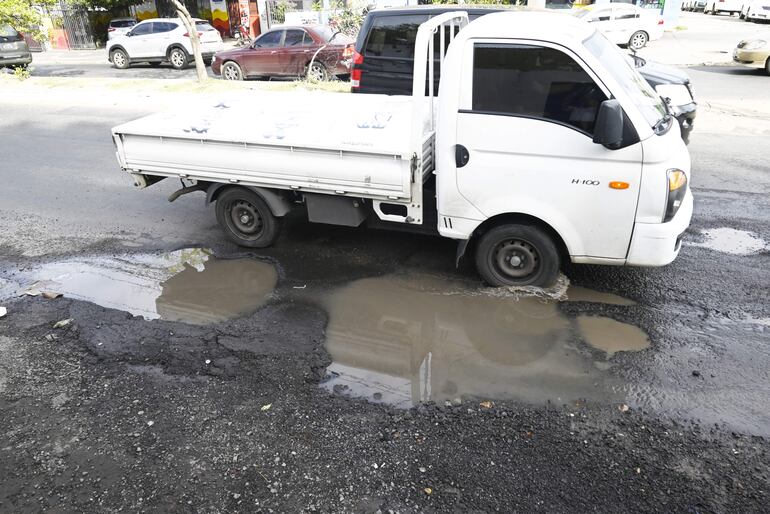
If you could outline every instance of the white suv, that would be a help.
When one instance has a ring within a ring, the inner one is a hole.
[[[184,69],[190,61],[193,53],[189,35],[180,18],[147,19],[137,24],[128,33],[111,38],[107,44],[108,60],[113,63],[116,68],[124,69],[137,62],[148,62],[154,66],[167,61],[176,69]],[[201,51],[205,62],[209,63],[215,53],[223,49],[222,40],[219,32],[206,21],[195,19],[196,27],[201,44]]]

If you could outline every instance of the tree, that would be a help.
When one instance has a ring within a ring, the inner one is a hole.
[[[187,29],[190,39],[193,52],[196,70],[197,78],[199,82],[203,82],[207,80],[207,75],[200,48],[200,43],[196,25],[194,20],[185,6],[178,0],[171,0],[174,5],[177,9],[180,18]]]
[[[10,25],[18,31],[23,33],[28,34],[38,41],[42,41],[47,37],[40,29],[42,22],[42,7],[50,5],[50,0],[46,0],[42,2],[35,2],[35,6],[28,0],[0,0],[0,26],[6,25]]]

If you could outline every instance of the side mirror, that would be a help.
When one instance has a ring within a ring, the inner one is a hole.
[[[128,37],[134,36],[132,35],[134,34],[130,31],[125,34]]]
[[[623,110],[617,99],[610,99],[602,102],[599,108],[594,133],[593,142],[597,144],[601,144],[610,149],[618,149],[622,143],[624,119],[623,118]]]

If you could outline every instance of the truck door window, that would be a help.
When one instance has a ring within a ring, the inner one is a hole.
[[[495,44],[475,44],[474,51],[472,93],[472,112],[482,114],[516,116],[542,119],[568,126],[592,136],[599,106],[607,97],[601,89],[579,64],[566,54],[553,48],[530,45]]]

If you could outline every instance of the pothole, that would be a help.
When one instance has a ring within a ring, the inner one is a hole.
[[[620,351],[637,351],[646,347],[635,340],[629,345],[629,333],[644,335],[637,327],[618,322],[580,322],[563,314],[554,299],[532,296],[505,297],[479,294],[479,290],[423,275],[391,276],[359,280],[332,293],[326,301],[329,318],[326,334],[326,347],[333,359],[322,387],[330,392],[405,407],[428,401],[455,402],[468,398],[513,399],[531,403],[560,402],[582,399],[601,401],[621,401],[624,384],[609,371],[608,359]],[[587,290],[573,289],[575,300],[629,305],[634,303],[621,297]],[[581,342],[583,337],[600,352]]]
[[[755,234],[751,232],[724,227],[706,230],[703,233],[705,238],[703,242],[694,242],[688,243],[692,246],[701,247],[724,253],[735,255],[748,255],[755,254],[768,249],[768,243]]]
[[[266,302],[277,284],[277,272],[271,264],[250,258],[232,259],[219,259],[204,249],[185,249],[166,253],[127,254],[118,256],[78,258],[44,264],[38,268],[25,271],[19,281],[28,285],[20,291],[62,294],[66,297],[89,301],[104,307],[122,310],[147,319],[161,319],[198,324],[217,322],[248,314]]]

